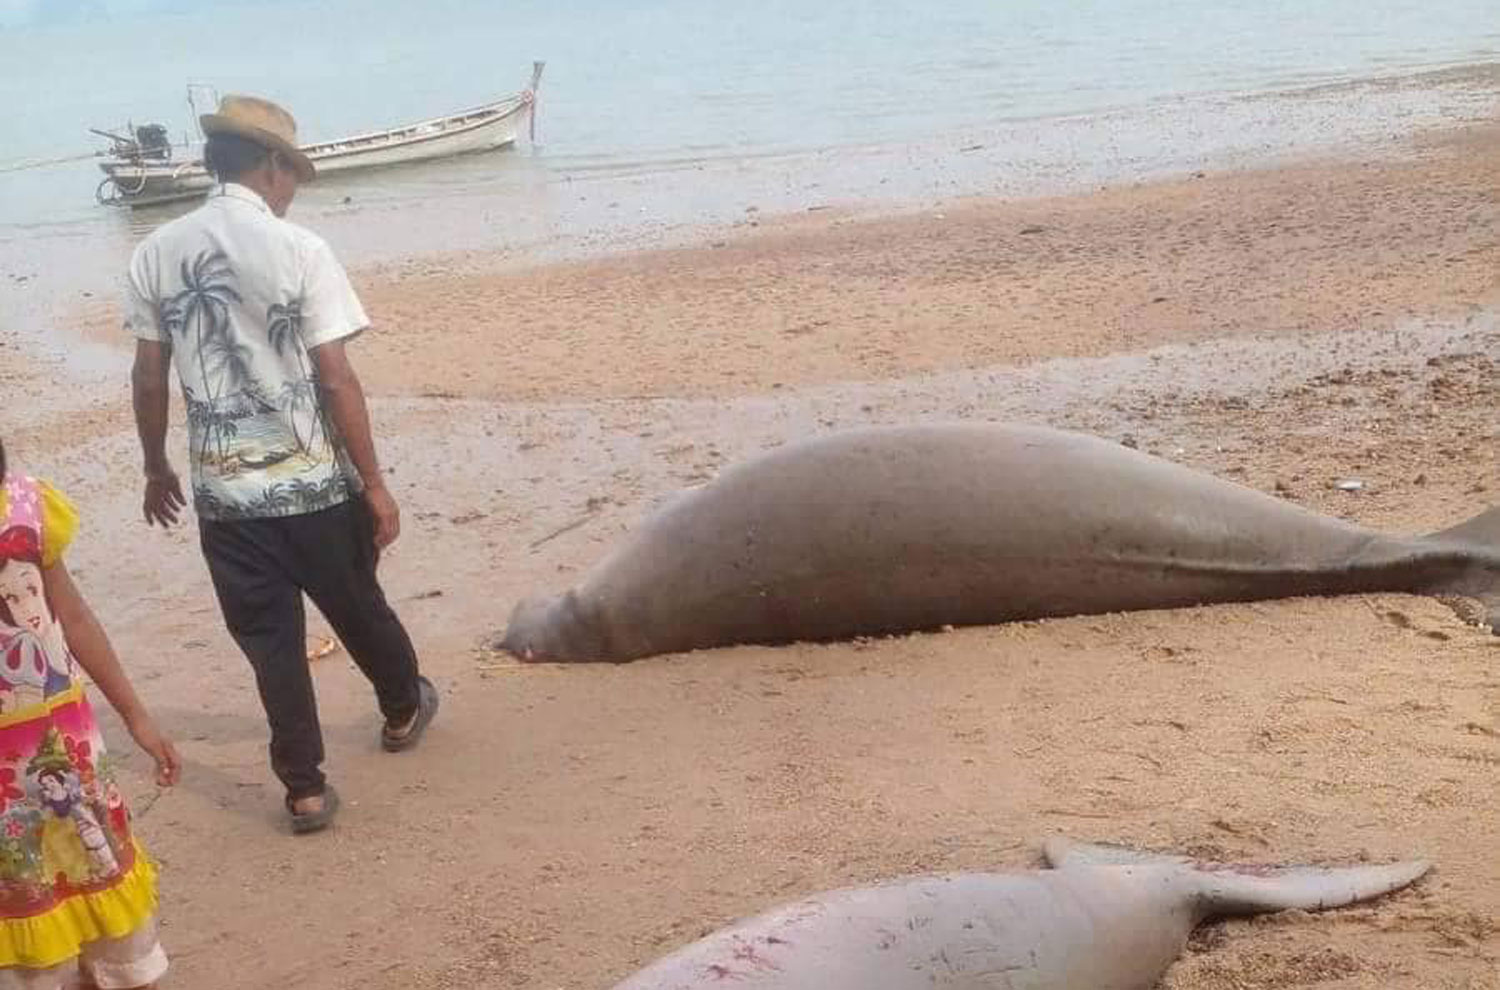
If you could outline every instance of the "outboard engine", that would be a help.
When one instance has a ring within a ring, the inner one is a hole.
[[[150,159],[165,160],[170,157],[170,144],[166,127],[159,124],[147,124],[136,127],[135,132],[138,154],[141,158]]]

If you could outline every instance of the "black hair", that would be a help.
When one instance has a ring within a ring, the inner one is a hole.
[[[6,476],[6,460],[3,440],[0,440],[0,484],[4,483]]]
[[[262,166],[273,153],[268,148],[240,135],[225,133],[215,133],[207,138],[204,148],[204,159],[207,169],[221,182],[233,181],[241,176]]]

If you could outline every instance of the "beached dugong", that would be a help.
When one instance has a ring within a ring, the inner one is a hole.
[[[852,430],[792,444],[731,467],[711,483],[666,503],[563,596],[518,604],[499,645],[520,658],[544,661],[624,661],[655,654],[736,644],[831,640],[1002,621],[1301,596],[1383,591],[1462,595],[1482,601],[1493,627],[1500,612],[1500,508],[1440,533],[1414,538],[1384,535],[1096,437],[1044,428],[994,424],[938,424]]]
[[[1047,843],[1046,858],[1056,869],[1016,875],[968,874],[914,878],[877,886],[823,893],[729,927],[673,952],[618,984],[614,990],[696,990],[729,986],[750,990],[1143,990],[1153,986],[1182,951],[1194,926],[1210,917],[1291,909],[1322,910],[1374,898],[1408,885],[1429,870],[1425,861],[1338,869],[1221,865],[1056,840]]]

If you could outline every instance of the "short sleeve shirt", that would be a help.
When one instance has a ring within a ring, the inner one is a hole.
[[[359,484],[324,408],[309,352],[318,346],[354,336],[368,327],[368,319],[345,271],[326,242],[316,234],[275,216],[254,190],[231,183],[218,188],[200,208],[157,229],[135,249],[130,265],[125,308],[125,329],[137,338],[169,345],[187,409],[194,506],[200,517],[212,520],[276,517],[318,511],[346,501]]]

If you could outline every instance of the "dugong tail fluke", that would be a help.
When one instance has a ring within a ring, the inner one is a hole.
[[[1114,846],[1078,843],[1064,839],[1051,839],[1043,847],[1047,861],[1056,869],[1114,865],[1175,867],[1196,894],[1201,917],[1265,913],[1294,909],[1320,911],[1374,899],[1410,885],[1429,871],[1432,864],[1422,859],[1379,865],[1333,868],[1300,865],[1278,866],[1205,862],[1186,857],[1157,854]]]
[[[1332,908],[1374,898],[1408,885],[1429,870],[1426,861],[1338,869],[1212,864],[1188,858],[1053,840],[1044,849],[1054,869],[1018,874],[968,873],[906,878],[875,886],[823,892],[771,910],[682,947],[622,981],[614,990],[707,990],[732,984],[739,990],[930,990],[935,986],[959,988],[1001,987],[1034,990],[1149,990],[1181,952],[1195,924],[1215,915]]]
[[[1459,524],[1434,533],[1428,538],[1429,542],[1458,548],[1488,550],[1491,561],[1478,563],[1447,589],[1454,593],[1478,598],[1485,610],[1484,623],[1500,635],[1500,507],[1495,507]]]
[[[1457,525],[1444,529],[1432,534],[1431,539],[1443,540],[1460,544],[1487,546],[1500,552],[1500,507],[1495,507],[1479,514]]]

